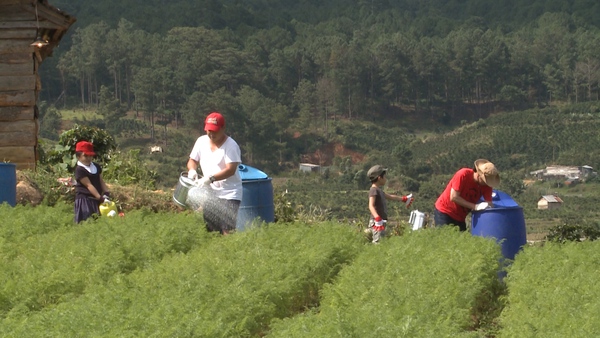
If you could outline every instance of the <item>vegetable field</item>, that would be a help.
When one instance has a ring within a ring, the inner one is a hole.
[[[599,336],[600,326],[595,319],[600,310],[600,287],[595,279],[600,268],[599,244],[594,242],[528,247],[518,254],[503,282],[498,279],[500,248],[495,241],[446,228],[422,230],[388,238],[379,245],[370,245],[356,227],[338,222],[269,224],[225,237],[207,233],[199,215],[191,213],[157,213],[139,210],[118,218],[102,218],[74,225],[71,205],[58,204],[54,207],[0,206],[0,336],[5,337],[502,337]]]

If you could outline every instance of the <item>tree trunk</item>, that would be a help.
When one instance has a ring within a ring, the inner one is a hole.
[[[83,74],[82,75],[80,78],[80,83],[81,101],[83,110],[87,109],[86,108],[85,97],[85,78]]]
[[[352,118],[352,114],[351,99],[351,94],[349,89],[348,94],[348,118],[350,119]],[[350,87],[349,85],[348,87]]]
[[[63,104],[63,108],[66,108],[66,102],[67,92],[65,76],[63,71],[60,71],[62,86],[62,94]]]
[[[167,124],[165,122],[164,127],[164,147],[166,150],[167,144],[167,137],[168,139],[167,134],[168,136],[167,130],[168,132],[167,128]]]
[[[99,106],[99,97],[98,92],[99,94],[98,85],[98,81],[96,77],[94,77],[94,88],[95,102],[96,110]]]
[[[328,105],[326,101],[325,108],[325,131],[324,136],[325,134],[325,139],[327,142],[328,138]]]
[[[130,93],[131,93],[130,89],[129,72],[129,67],[127,64],[125,67],[125,74],[126,80],[125,78],[126,84],[127,103],[127,108],[129,109],[131,106],[131,97]],[[137,116],[137,111],[136,113],[136,118]]]
[[[155,134],[154,117],[154,111],[152,111],[150,115],[150,119],[151,133],[151,140],[154,141],[155,139]]]
[[[91,106],[92,104],[92,89],[91,80],[91,76],[87,78],[87,96],[88,106]]]
[[[119,99],[118,90],[119,90],[117,78],[117,68],[116,63],[113,63],[114,71],[113,69],[114,79],[114,97],[115,99]]]

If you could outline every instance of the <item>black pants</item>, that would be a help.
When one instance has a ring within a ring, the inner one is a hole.
[[[434,220],[436,227],[442,226],[445,225],[451,225],[458,226],[461,232],[462,231],[466,231],[466,223],[465,221],[461,222],[454,219],[448,215],[439,211],[439,210],[435,209],[434,214]]]

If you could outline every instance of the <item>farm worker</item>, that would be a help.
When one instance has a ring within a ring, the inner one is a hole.
[[[94,151],[92,143],[84,140],[76,143],[75,151],[77,162],[74,172],[76,182],[75,189],[75,201],[74,206],[75,222],[80,223],[95,214],[100,215],[99,207],[102,202],[109,202],[109,190],[102,177],[102,168],[99,164],[92,161],[93,157],[97,154]]]
[[[368,170],[367,175],[371,183],[371,186],[368,194],[369,198],[368,206],[370,211],[370,218],[368,226],[365,232],[372,234],[372,242],[376,244],[379,243],[380,238],[385,235],[385,227],[388,219],[387,210],[387,199],[405,202],[407,209],[415,199],[411,195],[402,196],[386,193],[382,190],[387,181],[386,175],[387,169],[380,165],[375,165]]]
[[[208,231],[217,231],[225,235],[234,231],[236,227],[237,216],[242,197],[242,182],[238,167],[241,162],[241,151],[236,141],[225,133],[225,119],[219,112],[212,112],[206,117],[204,128],[206,134],[199,137],[196,141],[190,154],[187,166],[189,179],[195,180],[199,177],[197,170],[199,165],[203,175],[198,182],[203,188],[210,189],[212,193],[203,204],[203,217]]]
[[[466,231],[466,216],[471,211],[483,210],[489,207],[493,207],[492,200],[492,189],[498,186],[500,182],[500,176],[498,171],[493,163],[485,159],[479,159],[474,162],[474,168],[463,168],[457,171],[452,178],[443,192],[438,198],[435,204],[434,219],[436,226],[449,225],[451,224],[459,227],[460,231]],[[478,203],[483,195],[484,202]]]

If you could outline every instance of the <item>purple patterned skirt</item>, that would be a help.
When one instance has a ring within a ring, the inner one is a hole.
[[[79,223],[85,220],[94,215],[98,215],[96,217],[100,215],[99,206],[99,202],[94,199],[86,197],[77,197],[75,200],[74,209],[75,219],[75,223]]]

